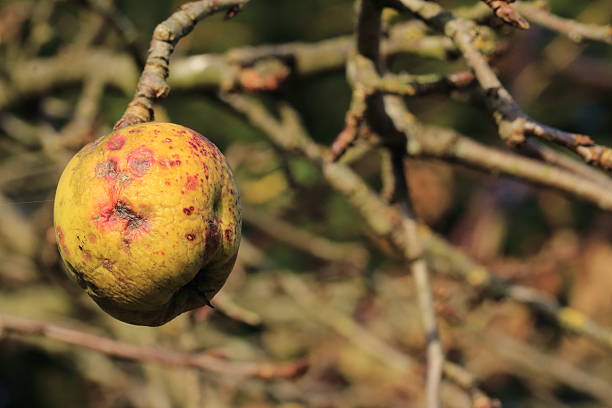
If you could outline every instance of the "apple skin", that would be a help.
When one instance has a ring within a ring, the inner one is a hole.
[[[160,326],[182,313],[208,304],[225,282],[235,263],[241,237],[241,216],[238,193],[231,170],[223,155],[215,145],[197,132],[176,124],[151,122],[122,128],[85,146],[71,159],[61,176],[55,196],[54,215],[55,231],[61,257],[68,273],[102,309],[119,320],[136,325]]]

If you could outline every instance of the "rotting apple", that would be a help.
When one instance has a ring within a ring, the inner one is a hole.
[[[54,220],[57,242],[66,270],[103,310],[118,319],[131,324],[154,326],[162,325],[181,313],[207,304],[224,284],[235,263],[241,236],[241,217],[238,193],[231,170],[224,157],[215,145],[197,132],[176,124],[151,122],[122,128],[87,145],[70,160],[60,179],[55,197]]]

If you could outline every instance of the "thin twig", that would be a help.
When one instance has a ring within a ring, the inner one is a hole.
[[[301,280],[293,274],[279,271],[277,274],[279,282],[283,288],[302,309],[322,324],[337,332],[359,349],[391,368],[406,374],[415,371],[417,362],[408,355],[396,349],[354,321],[354,319],[326,304]],[[449,361],[441,361],[441,368],[446,378],[457,385],[469,394],[473,401],[475,407],[501,408],[498,401],[490,398],[480,389],[476,380],[472,374],[464,368]]]
[[[484,3],[490,8],[496,16],[506,23],[512,26],[523,29],[529,29],[529,23],[518,13],[508,4],[514,2],[514,0],[480,0]]]
[[[242,211],[243,216],[246,222],[253,225],[267,233],[273,237],[282,238],[283,242],[312,255],[320,259],[332,262],[342,262],[350,264],[360,268],[367,264],[369,253],[356,243],[338,243],[317,235],[304,229],[301,229],[285,221],[249,206],[243,206]]]
[[[473,23],[455,16],[436,3],[422,0],[395,0],[394,4],[399,4],[422,20],[433,28],[444,33],[453,40],[462,53],[468,65],[472,68],[481,87],[488,105],[498,125],[500,135],[509,145],[519,145],[525,142],[528,137],[534,137],[553,142],[573,151],[589,163],[607,170],[612,170],[612,149],[594,143],[589,136],[560,130],[537,122],[527,116],[521,109],[500,81],[490,66],[487,60],[474,44],[474,40],[478,38],[478,33]]]
[[[345,66],[353,41],[352,36],[342,36],[311,43],[291,43],[235,48],[224,54],[207,54],[191,56],[174,60],[168,83],[174,90],[215,89],[242,89],[247,79],[260,71],[263,67],[257,64],[261,60],[279,62],[273,66],[276,71],[270,72],[271,64],[266,65],[267,75],[276,77],[275,85],[280,86],[287,77],[287,69],[292,77],[304,77],[332,70],[339,70]],[[85,81],[90,77],[92,72],[104,79],[108,85],[116,87],[126,93],[132,93],[138,74],[131,58],[124,54],[114,53],[95,48],[87,49],[66,49],[53,57],[19,61],[12,67],[7,81],[0,79],[0,108],[4,109],[31,95],[44,93],[55,88]],[[412,53],[427,57],[441,59],[456,57],[458,51],[447,37],[426,35],[424,25],[418,21],[396,24],[390,30],[382,45],[383,56],[388,57],[403,53]],[[245,75],[244,70],[250,70],[250,75]]]
[[[410,156],[436,158],[452,161],[482,170],[511,176],[543,186],[550,187],[575,196],[594,204],[602,209],[612,211],[612,190],[605,188],[611,184],[605,184],[604,180],[609,179],[603,173],[599,173],[603,178],[597,178],[590,173],[586,174],[553,166],[509,152],[505,152],[495,148],[484,145],[460,134],[454,130],[432,126],[424,126],[413,120],[400,99],[396,97],[387,97],[387,110],[399,128],[406,132],[408,139],[407,152]],[[586,167],[595,173],[594,168]]]
[[[7,334],[23,335],[44,337],[72,345],[96,351],[112,356],[134,361],[147,362],[153,362],[168,365],[187,367],[229,375],[257,377],[266,379],[285,378],[292,378],[303,374],[307,366],[305,360],[300,360],[289,363],[280,364],[231,362],[204,354],[199,354],[179,352],[152,347],[129,344],[101,336],[42,322],[5,315],[0,313],[0,332]]]
[[[523,370],[516,370],[517,373],[529,373],[520,375],[540,379],[549,378],[561,384],[565,384],[579,391],[587,393],[603,402],[605,406],[610,406],[612,399],[612,387],[609,381],[586,372],[573,364],[547,354],[496,331],[492,331],[483,336],[474,334],[473,340],[483,344],[506,363],[516,366],[520,366]]]
[[[584,40],[599,41],[612,45],[612,27],[609,25],[602,26],[591,24],[586,24],[554,15],[544,8],[534,3],[519,1],[514,6],[526,17],[533,22],[540,25],[556,31],[565,35],[573,41],[580,42]]]
[[[268,113],[262,105],[247,97],[236,94],[232,95],[222,95],[222,99],[237,111],[246,117],[251,123],[280,148],[300,154],[314,163],[319,165],[330,186],[345,197],[347,201],[357,209],[374,233],[387,238],[399,248],[406,248],[410,245],[398,224],[404,218],[395,208],[388,205],[349,167],[341,163],[331,163],[327,158],[327,152],[312,141],[303,129],[290,131]],[[512,284],[496,277],[485,267],[475,262],[444,239],[436,235],[427,227],[420,225],[419,232],[425,251],[433,270],[448,275],[484,291],[484,293],[494,298],[508,298],[528,306],[550,317],[561,329],[583,336],[603,345],[612,350],[612,330],[598,324],[574,308],[560,306],[557,301],[530,288]]]

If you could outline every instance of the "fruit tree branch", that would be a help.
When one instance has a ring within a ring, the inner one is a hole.
[[[423,247],[417,232],[418,225],[413,212],[412,202],[408,188],[404,158],[406,139],[387,114],[384,95],[379,91],[367,92],[364,100],[365,108],[363,115],[365,124],[380,135],[384,145],[390,150],[395,183],[395,194],[394,201],[403,215],[402,221],[398,226],[403,236],[401,240],[409,242],[402,249],[403,255],[409,263],[409,270],[415,281],[422,323],[424,327],[427,347],[427,365],[426,398],[428,408],[440,408],[440,389],[444,360],[444,356],[438,330],[427,263],[423,255]],[[356,56],[348,61],[348,71],[354,70],[353,89],[357,92],[366,85],[360,82],[362,65],[372,66],[372,71],[382,75],[384,64],[380,54],[380,48],[382,33],[382,8],[373,0],[362,0],[357,2]]]
[[[574,41],[579,42],[584,40],[599,41],[612,45],[612,26],[608,25],[603,26],[591,24],[586,24],[573,20],[560,17],[551,13],[538,4],[529,2],[519,1],[513,6],[530,20],[535,23],[565,35]]]
[[[326,150],[312,141],[305,131],[295,126],[288,127],[271,116],[262,105],[251,98],[237,94],[222,95],[223,101],[244,116],[272,142],[281,149],[299,154],[317,164],[331,187],[344,196],[347,201],[359,211],[371,230],[382,237],[386,237],[404,252],[412,242],[406,239],[404,232],[398,225],[404,217],[396,208],[387,204],[348,166],[342,163],[332,163]],[[417,230],[423,243],[425,254],[435,271],[454,278],[483,291],[487,295],[497,299],[507,298],[526,305],[546,315],[560,327],[568,332],[581,335],[603,345],[612,350],[612,330],[598,324],[579,311],[568,306],[560,306],[556,300],[531,288],[519,285],[515,285],[497,277],[485,267],[477,263],[451,244],[421,224]],[[293,123],[299,121],[291,110],[284,108],[280,111],[285,121]]]
[[[153,116],[153,104],[155,100],[165,97],[169,92],[169,87],[166,81],[169,73],[169,66],[170,58],[178,41],[191,32],[197,23],[207,16],[220,11],[227,11],[232,16],[251,0],[202,0],[184,4],[180,9],[156,27],[154,31],[145,65],[137,85],[135,95],[120,120],[113,127],[117,129],[127,126],[152,120]]]
[[[129,344],[101,336],[42,322],[5,315],[0,313],[0,334],[12,334],[44,337],[72,345],[92,350],[116,357],[134,361],[147,362],[152,362],[169,365],[195,368],[201,370],[237,376],[249,376],[267,379],[280,378],[291,378],[303,374],[307,366],[304,360],[281,364],[231,362],[204,354],[198,354],[179,352],[153,347]]]
[[[612,170],[612,149],[594,143],[589,136],[564,131],[539,123],[528,117],[521,109],[500,81],[482,53],[475,47],[474,42],[479,36],[475,25],[470,21],[455,16],[441,7],[437,3],[421,0],[396,0],[392,3],[403,7],[436,30],[444,33],[452,39],[463,55],[466,61],[473,71],[484,93],[485,100],[497,123],[501,137],[510,145],[521,145],[530,137],[540,138],[560,145],[573,151],[589,163],[608,170]]]
[[[523,29],[529,29],[529,23],[516,12],[509,3],[513,3],[515,0],[480,0],[484,3],[490,8],[497,17],[506,23],[512,26]]]

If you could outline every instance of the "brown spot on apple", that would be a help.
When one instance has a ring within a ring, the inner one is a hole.
[[[118,134],[114,136],[107,142],[107,143],[105,147],[107,150],[112,150],[114,151],[119,150],[124,146],[125,142],[125,138],[122,134]]]
[[[102,263],[102,265],[106,270],[111,271],[113,270],[113,263],[110,259],[106,258],[105,258]]]
[[[144,176],[151,167],[153,165],[154,157],[152,150],[146,147],[142,146],[138,148],[131,151],[128,156],[128,166],[132,174],[138,177]]]
[[[194,174],[196,175],[191,175],[187,176],[187,180],[185,186],[186,190],[191,191],[195,190],[196,187],[198,182],[198,178],[199,174]]]
[[[103,178],[115,178],[118,172],[118,167],[116,159],[111,159],[98,163],[95,168],[95,173],[96,177]]]

